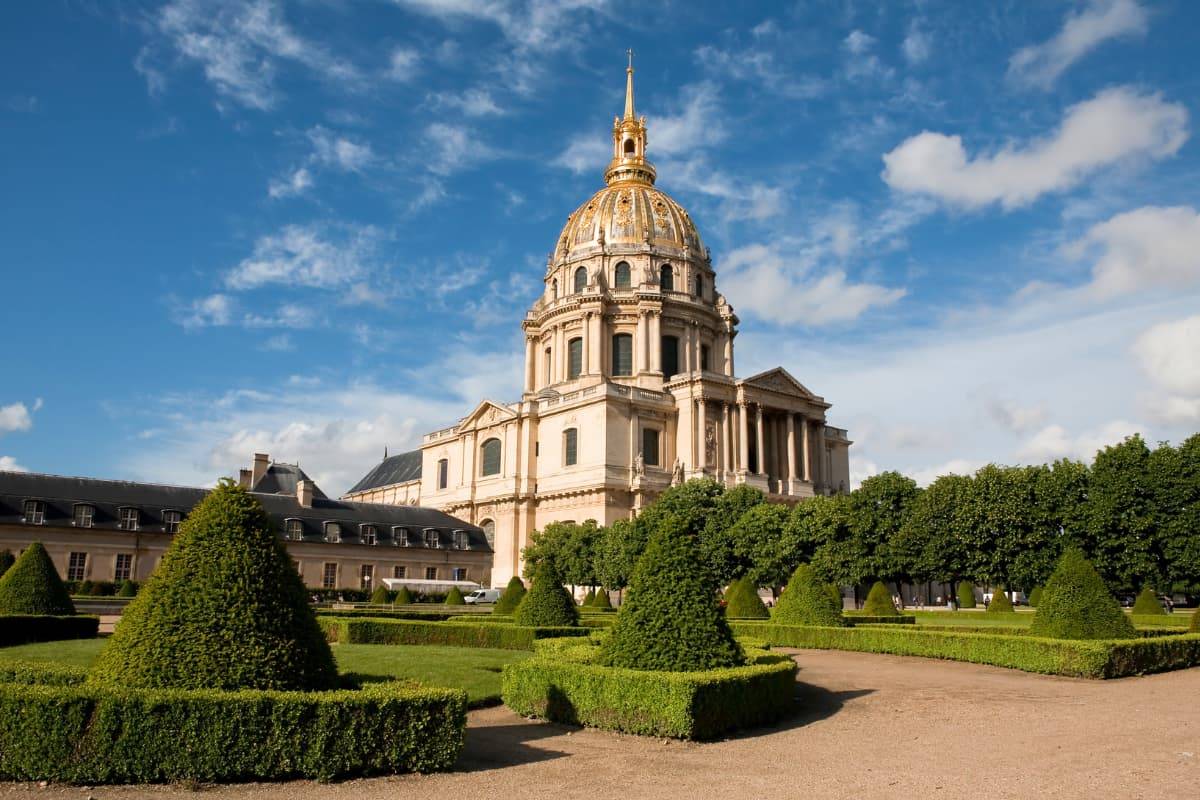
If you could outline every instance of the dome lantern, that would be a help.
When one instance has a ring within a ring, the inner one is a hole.
[[[656,170],[646,158],[647,135],[645,117],[638,118],[635,112],[633,86],[633,50],[627,50],[628,58],[625,109],[623,118],[614,118],[613,135],[614,148],[613,157],[605,173],[605,182],[610,186],[620,183],[653,185],[656,178]]]

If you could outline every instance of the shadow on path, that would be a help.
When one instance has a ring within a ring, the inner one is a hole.
[[[561,751],[532,747],[528,743],[573,732],[579,728],[549,722],[533,721],[525,721],[515,724],[468,727],[465,748],[454,768],[454,772],[476,772],[510,767],[550,760],[568,755]]]

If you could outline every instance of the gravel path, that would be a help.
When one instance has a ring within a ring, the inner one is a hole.
[[[46,787],[0,784],[0,797],[72,798],[207,797],[235,800],[382,799],[508,800],[530,798],[624,800],[680,798],[920,798],[1154,798],[1200,798],[1200,669],[1107,682],[1054,678],[961,663],[839,652],[799,651],[799,695],[804,711],[781,725],[729,740],[704,744],[654,740],[527,721],[500,707],[471,713],[467,749],[455,773],[351,781],[330,785],[302,782],[214,787]]]

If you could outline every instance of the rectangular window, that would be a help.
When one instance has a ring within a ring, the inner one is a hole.
[[[39,525],[44,524],[45,512],[45,506],[43,502],[34,500],[28,500],[24,502],[24,523]]]
[[[679,341],[678,337],[672,336],[663,336],[661,340],[661,363],[664,380],[668,380],[679,373]]]
[[[69,557],[67,576],[68,580],[76,581],[80,581],[84,580],[86,575],[87,553],[83,552],[70,552]]]
[[[453,568],[453,580],[458,581],[468,581],[468,573],[466,568]]]
[[[448,459],[442,459],[438,461],[437,470],[437,487],[439,490],[448,488]]]
[[[710,346],[701,344],[701,371],[711,371],[710,362]]]
[[[437,567],[425,567],[425,580],[437,580]]]
[[[120,553],[115,557],[114,582],[122,582],[130,579],[131,575],[132,561],[132,554]]]
[[[286,534],[287,538],[294,541],[298,541],[303,539],[303,521],[296,519],[291,519],[287,521]]]
[[[546,348],[544,352],[544,357],[543,372],[545,385],[553,384],[552,365],[552,352],[551,348]]]
[[[578,448],[578,431],[575,427],[564,431],[564,465],[571,466],[577,464]]]
[[[583,343],[581,338],[574,338],[568,341],[568,379],[577,379],[582,373]]]
[[[628,334],[617,334],[612,337],[612,376],[631,376],[633,371],[632,335]]]
[[[370,589],[373,579],[374,569],[374,565],[366,564],[361,566],[360,575],[360,588],[365,589]]]
[[[469,538],[467,532],[462,530],[458,530],[454,532],[454,545],[455,549],[464,550],[469,549]]]
[[[168,510],[164,512],[164,526],[165,532],[172,534],[177,533],[181,524],[182,516],[181,512],[172,510]]]
[[[395,527],[393,530],[393,538],[396,546],[410,546],[409,532],[407,528],[399,527]]]
[[[434,529],[429,529],[424,532],[424,543],[426,547],[435,549],[440,547],[440,536],[438,531]]]
[[[133,531],[138,530],[139,524],[139,511],[135,508],[126,507],[120,509],[120,517],[119,526],[122,530]]]
[[[74,508],[74,526],[84,528],[91,528],[94,524],[94,515],[95,507],[87,504],[77,504]]]
[[[322,587],[328,589],[336,588],[337,572],[337,564],[332,562],[328,562],[323,564],[322,579]]]
[[[327,522],[325,525],[325,541],[331,543],[340,543],[341,539],[341,528],[339,523],[335,522]]]
[[[395,565],[393,568],[393,578],[398,579],[406,579],[406,565]]]
[[[361,541],[363,545],[373,546],[377,544],[377,532],[375,526],[371,525],[365,525],[362,529]]]
[[[643,461],[646,466],[660,466],[659,451],[659,433],[656,429],[645,428],[642,434],[642,451]]]

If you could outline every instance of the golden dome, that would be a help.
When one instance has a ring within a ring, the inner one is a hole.
[[[705,250],[695,226],[686,210],[667,194],[649,184],[634,182],[622,182],[601,189],[570,215],[558,239],[558,255],[565,257],[576,251],[603,245],[608,246],[647,244],[653,247],[664,247],[690,252],[695,258],[705,258]]]

